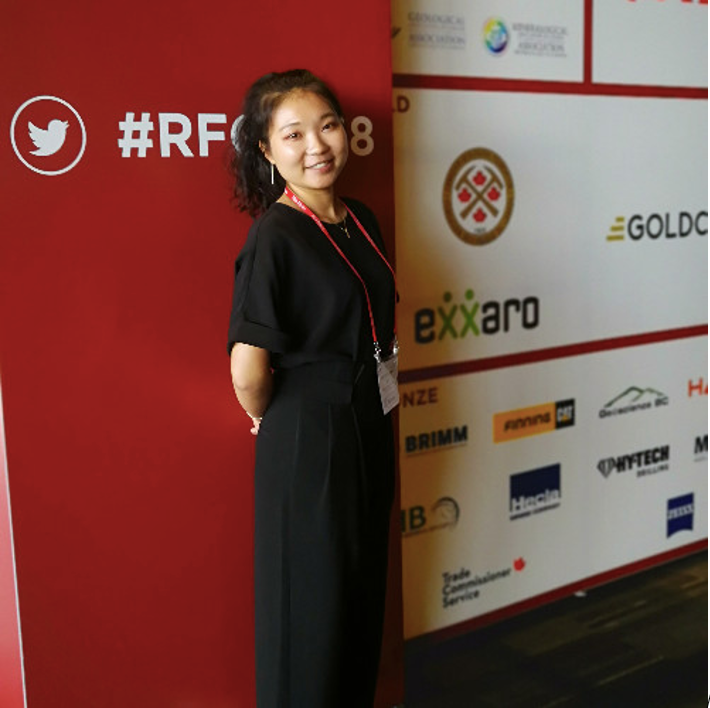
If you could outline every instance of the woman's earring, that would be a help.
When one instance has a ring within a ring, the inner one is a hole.
[[[274,185],[274,163],[270,163],[271,171],[271,184]]]

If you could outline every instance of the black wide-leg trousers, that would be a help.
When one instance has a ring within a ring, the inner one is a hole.
[[[257,708],[372,708],[380,656],[386,582],[389,520],[394,491],[394,452],[391,419],[382,413],[374,365],[333,362],[307,365],[276,373],[274,395],[257,435],[255,477],[255,604]]]

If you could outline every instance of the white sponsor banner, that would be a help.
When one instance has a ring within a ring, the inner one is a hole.
[[[434,2],[422,0],[400,0],[392,3],[393,43],[393,73],[561,81],[581,81],[583,56],[583,0],[537,0],[533,3],[516,0],[451,0]]]
[[[402,367],[406,369],[707,323],[707,174],[705,156],[707,152],[707,105],[705,101],[558,95],[495,93],[417,89],[395,91],[395,123],[397,258],[401,298],[399,320]]]
[[[402,486],[403,571],[405,634],[408,638],[456,624],[555,589],[707,538],[707,337],[698,337],[485,372],[403,385],[400,423]]]
[[[707,53],[708,49],[708,3],[697,0],[595,0],[593,4],[593,55],[592,76],[593,82],[661,86],[690,87],[708,87]]]

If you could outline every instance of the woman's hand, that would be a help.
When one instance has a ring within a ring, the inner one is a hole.
[[[262,418],[252,417],[252,422],[253,426],[250,431],[252,435],[256,435],[258,434]]]

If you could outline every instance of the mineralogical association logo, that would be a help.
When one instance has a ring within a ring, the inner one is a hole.
[[[694,493],[687,494],[672,498],[667,500],[667,537],[670,537],[676,533],[686,530],[693,531],[694,509]]]
[[[507,165],[498,154],[487,148],[478,147],[467,150],[459,155],[448,170],[444,183],[442,199],[446,220],[453,233],[464,242],[473,245],[485,245],[497,239],[508,226],[513,210],[515,196],[512,175]]]
[[[19,160],[31,170],[42,175],[53,176],[60,175],[67,172],[77,165],[83,156],[87,143],[86,131],[82,118],[73,106],[63,99],[52,96],[36,96],[24,102],[14,114],[10,128],[11,140],[14,151]]]
[[[499,56],[503,54],[508,46],[510,35],[509,31],[504,21],[499,18],[494,17],[486,20],[483,27],[483,37],[485,47],[489,53],[495,56]]]

